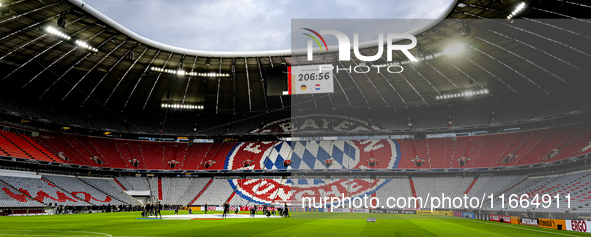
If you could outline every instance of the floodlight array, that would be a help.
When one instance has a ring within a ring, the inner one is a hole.
[[[49,33],[50,34],[66,40],[70,40],[72,38],[69,35],[65,34],[58,30],[53,27],[47,27],[47,33]]]
[[[446,99],[456,98],[463,97],[470,97],[476,95],[482,95],[487,94],[490,92],[486,89],[482,89],[484,90],[474,91],[468,91],[460,93],[452,94],[447,94],[441,95],[436,97],[437,100]]]
[[[207,77],[230,77],[231,75],[227,73],[212,73],[214,72],[206,73],[190,72],[186,72],[182,70],[164,69],[166,68],[151,67],[151,70],[157,72],[173,74],[182,75],[192,76]]]
[[[162,104],[161,107],[164,108],[181,109],[204,109],[204,106],[202,105],[195,105],[177,104]]]
[[[513,18],[514,17],[525,8],[526,4],[523,2],[521,2],[511,14],[507,16],[507,18],[508,20]]]
[[[88,50],[96,53],[97,51],[98,53],[98,49],[88,45],[86,42],[80,40],[76,40],[76,45],[78,45],[80,47],[84,48]]]

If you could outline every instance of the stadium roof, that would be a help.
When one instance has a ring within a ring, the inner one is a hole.
[[[591,51],[588,46],[589,32],[581,32],[591,22],[582,18],[588,16],[590,6],[582,1],[525,1],[526,6],[513,21],[506,19],[520,5],[522,1],[482,0],[469,0],[457,2],[443,21],[415,31],[421,49],[426,56],[441,53],[460,38],[464,24],[471,28],[471,36],[464,38],[465,54],[455,57],[437,57],[405,66],[405,74],[340,74],[336,77],[339,85],[331,96],[266,96],[263,74],[270,67],[308,64],[305,55],[291,57],[289,52],[266,52],[220,53],[180,49],[155,42],[135,34],[77,0],[66,1],[56,0],[39,1],[31,0],[17,0],[3,3],[1,8],[4,16],[0,17],[0,91],[23,94],[35,98],[78,105],[96,104],[117,110],[159,110],[162,104],[182,104],[203,106],[204,111],[214,113],[233,113],[288,108],[293,101],[312,101],[313,106],[320,108],[427,106],[499,100],[559,93],[579,93],[589,87],[588,64]],[[230,77],[179,76],[174,74],[153,72],[152,67],[176,70],[181,66],[185,72],[230,74]],[[336,63],[338,55],[331,53],[315,54],[313,64]],[[438,99],[444,96],[486,90],[491,93],[482,96]],[[362,63],[354,57],[351,62],[343,62],[344,67]],[[366,55],[373,55],[373,47],[360,50]],[[559,18],[567,20],[538,20],[543,18]],[[76,45],[75,38],[85,43]],[[58,27],[58,23],[65,23],[64,28]],[[62,37],[71,37],[69,42]]]

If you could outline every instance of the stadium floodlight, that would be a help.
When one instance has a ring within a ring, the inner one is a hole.
[[[46,32],[50,34],[66,40],[71,40],[71,37],[69,35],[65,34],[58,30],[53,27],[49,26],[46,30],[48,31]]]
[[[166,104],[164,103],[160,105],[162,106],[160,107],[164,108],[181,109],[202,109],[205,107],[202,105],[196,105],[178,104]]]
[[[88,50],[96,53],[97,51],[98,53],[98,49],[88,45],[86,42],[80,40],[76,40],[76,45],[77,45]]]
[[[151,67],[150,69],[153,71],[163,73],[192,76],[207,77],[231,77],[231,74],[227,73],[205,73],[191,72],[187,72],[181,69],[177,70],[161,68],[157,67]]]
[[[447,47],[444,51],[444,55],[445,54],[449,56],[453,56],[461,54],[464,50],[464,46],[460,43],[456,43],[456,44],[451,45]]]
[[[436,98],[437,100],[454,98],[465,97],[470,97],[476,95],[480,95],[487,94],[489,93],[488,89],[481,89],[483,90],[473,91],[466,91],[461,93],[451,94],[447,94],[436,96]]]
[[[509,20],[513,18],[522,11],[523,11],[526,6],[527,5],[523,2],[521,2],[515,9],[512,13],[507,16],[508,21]]]

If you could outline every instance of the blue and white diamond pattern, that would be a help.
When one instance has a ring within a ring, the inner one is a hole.
[[[289,142],[285,141],[280,143],[269,149],[273,149],[268,154],[267,158],[261,160],[261,166],[264,166],[268,169],[286,169],[283,165],[284,160],[291,160],[291,165],[287,169],[343,169],[355,167],[359,161],[359,149],[353,143],[345,141],[307,141]],[[331,158],[333,159],[332,165],[327,168],[324,161]]]

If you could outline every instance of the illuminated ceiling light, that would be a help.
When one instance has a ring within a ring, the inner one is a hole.
[[[522,11],[523,11],[526,6],[527,5],[523,2],[521,2],[515,9],[512,13],[507,16],[507,18],[508,20],[513,18]]]
[[[162,104],[161,107],[164,108],[181,109],[203,109],[203,106],[192,105],[178,104]]]
[[[96,53],[97,51],[98,53],[98,49],[95,48],[90,46],[85,42],[80,40],[76,40],[76,42],[75,43],[80,47],[84,48],[88,50]]]
[[[445,54],[449,56],[453,56],[461,54],[464,50],[464,46],[461,44],[459,43],[448,46],[444,51],[444,55]]]
[[[465,97],[470,97],[476,95],[482,95],[487,94],[489,93],[488,89],[481,89],[483,90],[473,91],[467,91],[459,93],[453,94],[445,94],[437,96],[436,97],[437,100],[454,98]]]
[[[168,69],[156,67],[151,67],[150,70],[153,71],[163,73],[192,76],[209,77],[231,77],[231,74],[227,73],[207,73],[187,72],[185,71],[180,68],[177,70]]]
[[[48,28],[47,26],[46,32],[50,34],[70,41],[71,37],[54,28],[54,27],[49,26]]]

